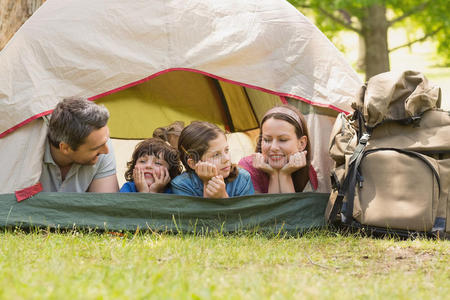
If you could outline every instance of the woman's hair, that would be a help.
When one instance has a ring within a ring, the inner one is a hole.
[[[172,139],[172,137],[179,137],[184,127],[184,122],[180,121],[176,121],[172,123],[165,127],[161,127],[157,128],[153,131],[153,137],[155,138],[159,138],[165,141],[170,143]],[[173,147],[177,147],[177,145],[172,145]]]
[[[301,138],[302,136],[306,136],[307,140],[307,144],[304,150],[307,151],[306,158],[307,165],[303,168],[296,171],[291,174],[294,186],[296,192],[302,192],[309,180],[309,171],[311,163],[311,147],[308,129],[305,119],[303,115],[297,108],[289,104],[285,104],[271,109],[266,113],[261,121],[261,127],[260,133],[258,137],[256,149],[255,151],[261,153],[262,133],[263,135],[262,128],[263,124],[268,120],[272,118],[285,121],[294,126],[297,138]]]
[[[149,138],[137,144],[134,151],[132,155],[132,160],[127,163],[127,170],[125,173],[125,179],[128,181],[133,181],[133,171],[135,167],[137,160],[141,157],[147,155],[151,156],[152,155],[159,158],[161,154],[163,159],[168,163],[169,167],[168,169],[171,180],[172,179],[181,173],[182,169],[180,162],[178,151],[174,148],[164,141],[158,138]]]
[[[214,124],[208,122],[198,121],[194,121],[182,130],[178,142],[178,148],[180,155],[181,161],[188,172],[195,172],[188,164],[188,159],[192,159],[196,163],[201,160],[201,158],[208,149],[209,147],[209,142],[217,138],[221,134],[225,136],[225,132]],[[230,174],[226,180],[231,181],[239,174],[236,165],[232,165]]]

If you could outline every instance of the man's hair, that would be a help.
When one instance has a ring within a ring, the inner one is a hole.
[[[73,151],[77,150],[80,145],[83,144],[85,139],[92,131],[105,127],[109,118],[109,111],[102,105],[98,105],[84,98],[65,98],[62,102],[58,103],[53,112],[49,124],[48,138],[51,144],[59,149],[59,143],[64,142],[68,144]]]

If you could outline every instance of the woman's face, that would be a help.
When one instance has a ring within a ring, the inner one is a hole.
[[[297,152],[302,151],[306,148],[307,141],[307,137],[305,136],[298,138],[297,137],[294,126],[287,121],[271,118],[264,122],[261,129],[262,133],[261,150],[266,162],[274,169],[280,169],[288,162],[291,155]]]

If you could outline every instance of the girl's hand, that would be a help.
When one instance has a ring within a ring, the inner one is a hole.
[[[149,192],[149,188],[146,182],[144,174],[144,170],[141,168],[135,167],[135,168],[133,171],[133,178],[136,188],[138,192],[142,192],[146,193]]]
[[[154,184],[153,182],[148,190],[152,193],[160,193],[164,191],[164,189],[170,181],[170,177],[168,169],[165,167],[159,167],[161,168],[156,168],[152,170],[152,174],[154,178]]]
[[[205,189],[204,190],[204,196],[210,198],[227,198],[229,197],[226,191],[226,185],[222,176],[218,175],[211,178],[206,185]]]
[[[301,151],[303,152],[298,152],[290,156],[289,161],[280,171],[280,173],[282,173],[286,175],[289,175],[298,170],[306,166],[307,162],[306,161],[306,155],[307,151]]]
[[[204,184],[205,186],[209,180],[214,177],[218,175],[216,166],[210,163],[206,162],[199,161],[195,166],[195,171]]]
[[[274,174],[276,172],[265,160],[264,156],[260,153],[253,153],[252,155],[253,163],[253,167],[262,171],[270,175]]]

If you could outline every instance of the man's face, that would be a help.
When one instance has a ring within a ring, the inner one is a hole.
[[[107,154],[109,151],[107,144],[106,144],[109,138],[109,127],[105,126],[97,130],[92,131],[86,138],[84,143],[79,146],[77,150],[73,151],[71,148],[68,154],[73,162],[78,164],[85,165],[94,165],[98,160],[98,156],[101,154]]]

